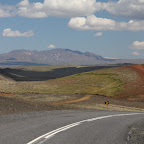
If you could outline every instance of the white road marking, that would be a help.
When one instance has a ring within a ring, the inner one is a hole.
[[[27,143],[28,144],[41,144],[47,140],[54,136],[58,133],[63,132],[61,131],[65,131],[69,129],[79,125],[85,122],[90,122],[103,119],[114,117],[127,116],[133,115],[144,114],[144,113],[131,113],[129,114],[123,114],[111,115],[99,117],[89,119],[81,121],[74,123],[64,126],[52,131],[45,134]]]
[[[53,136],[58,133],[62,131],[64,131],[73,127],[80,125],[82,123],[75,123],[71,125],[69,125],[66,127],[56,131],[49,135],[44,138],[48,139],[51,138]]]

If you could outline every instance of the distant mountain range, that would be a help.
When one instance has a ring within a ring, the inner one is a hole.
[[[79,51],[73,51],[69,49],[62,49],[58,48],[60,49],[53,49],[44,51],[28,50],[15,50],[8,53],[2,54],[0,54],[0,65],[27,65],[25,66],[32,65],[88,65],[107,64],[120,64],[127,63],[138,64],[142,64],[144,63],[144,59],[117,59],[105,58],[99,55],[93,53],[87,52],[83,53]]]

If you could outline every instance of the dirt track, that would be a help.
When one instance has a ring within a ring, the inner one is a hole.
[[[87,95],[79,99],[72,100],[60,102],[52,103],[52,105],[60,105],[67,104],[76,103],[80,102],[85,101],[91,98],[93,95]]]

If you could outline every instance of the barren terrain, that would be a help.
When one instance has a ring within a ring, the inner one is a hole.
[[[65,109],[97,109],[106,110],[108,106],[104,105],[105,100],[110,100],[109,110],[132,111],[144,111],[144,65],[132,65],[130,66],[122,66],[118,67],[108,66],[82,67],[78,66],[74,67],[63,67],[65,68],[57,67],[59,68],[51,67],[31,67],[5,68],[1,69],[0,80],[0,114],[16,113],[34,111],[41,111]]]

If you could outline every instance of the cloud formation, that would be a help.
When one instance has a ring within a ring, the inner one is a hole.
[[[144,0],[124,0],[114,1],[102,2],[94,0],[45,0],[42,2],[31,2],[28,0],[23,0],[15,6],[6,6],[0,5],[0,17],[10,17],[16,15],[29,18],[43,18],[51,16],[56,17],[69,17],[71,18],[69,24],[68,24],[70,28],[84,30],[120,30],[139,31],[144,30]],[[129,22],[118,22],[114,20],[105,18],[98,18],[93,14],[98,11],[106,11],[111,14],[117,16],[128,18]]]
[[[98,2],[95,0],[44,0],[44,2],[42,3],[40,2],[30,3],[29,0],[22,0],[18,5],[18,14],[21,16],[27,17],[31,18],[31,17],[35,18],[39,18],[51,16],[62,17],[69,17],[82,16],[86,16],[94,14],[97,11],[102,11],[104,10],[108,12],[113,15],[125,17],[132,19],[139,19],[144,20],[144,1],[142,0],[122,0],[116,1],[102,2]]]
[[[144,50],[144,42],[142,42],[136,41],[132,43],[130,47],[133,49]]]
[[[141,54],[138,52],[132,52],[132,55],[139,56]]]
[[[101,32],[96,33],[94,35],[95,37],[99,37],[103,36],[103,33]]]
[[[56,46],[52,44],[48,45],[48,49],[49,48],[53,49],[56,48]]]
[[[15,15],[15,8],[12,6],[6,6],[0,5],[0,18],[6,17],[10,17]]]
[[[84,16],[93,15],[95,12],[104,10],[113,15],[118,16],[119,16],[131,19],[135,19],[144,20],[144,0],[124,0],[103,2],[99,2],[95,0],[44,0],[44,2],[36,2],[30,3],[30,1],[28,0],[22,0],[15,8],[15,14],[25,17],[32,18],[42,18],[50,16],[61,17],[73,17]],[[14,8],[14,6],[12,9],[12,6],[4,6],[0,5],[0,17],[8,17],[12,15]]]
[[[120,30],[137,31],[144,31],[144,21],[135,21],[131,20],[128,22],[117,22],[111,19],[103,18],[98,18],[94,15],[91,15],[86,17],[75,17],[71,18],[68,24],[69,27],[74,29],[81,30]]]
[[[114,2],[103,3],[103,7],[102,5],[103,10],[105,10],[109,12],[110,14],[118,16],[126,17],[132,19],[139,19],[144,20],[144,0],[120,0],[116,2],[112,1]]]
[[[96,0],[44,0],[44,2],[42,3],[38,2],[32,3],[29,2],[29,0],[24,0],[18,4],[18,15],[25,17],[32,18],[42,18],[50,16],[61,17],[66,17],[83,16],[87,16],[92,14],[100,10],[102,5],[100,2],[96,2]]]
[[[14,31],[9,28],[5,29],[4,28],[2,35],[4,37],[30,37],[34,36],[34,33],[31,31],[26,32],[22,33],[19,31],[18,30]]]

